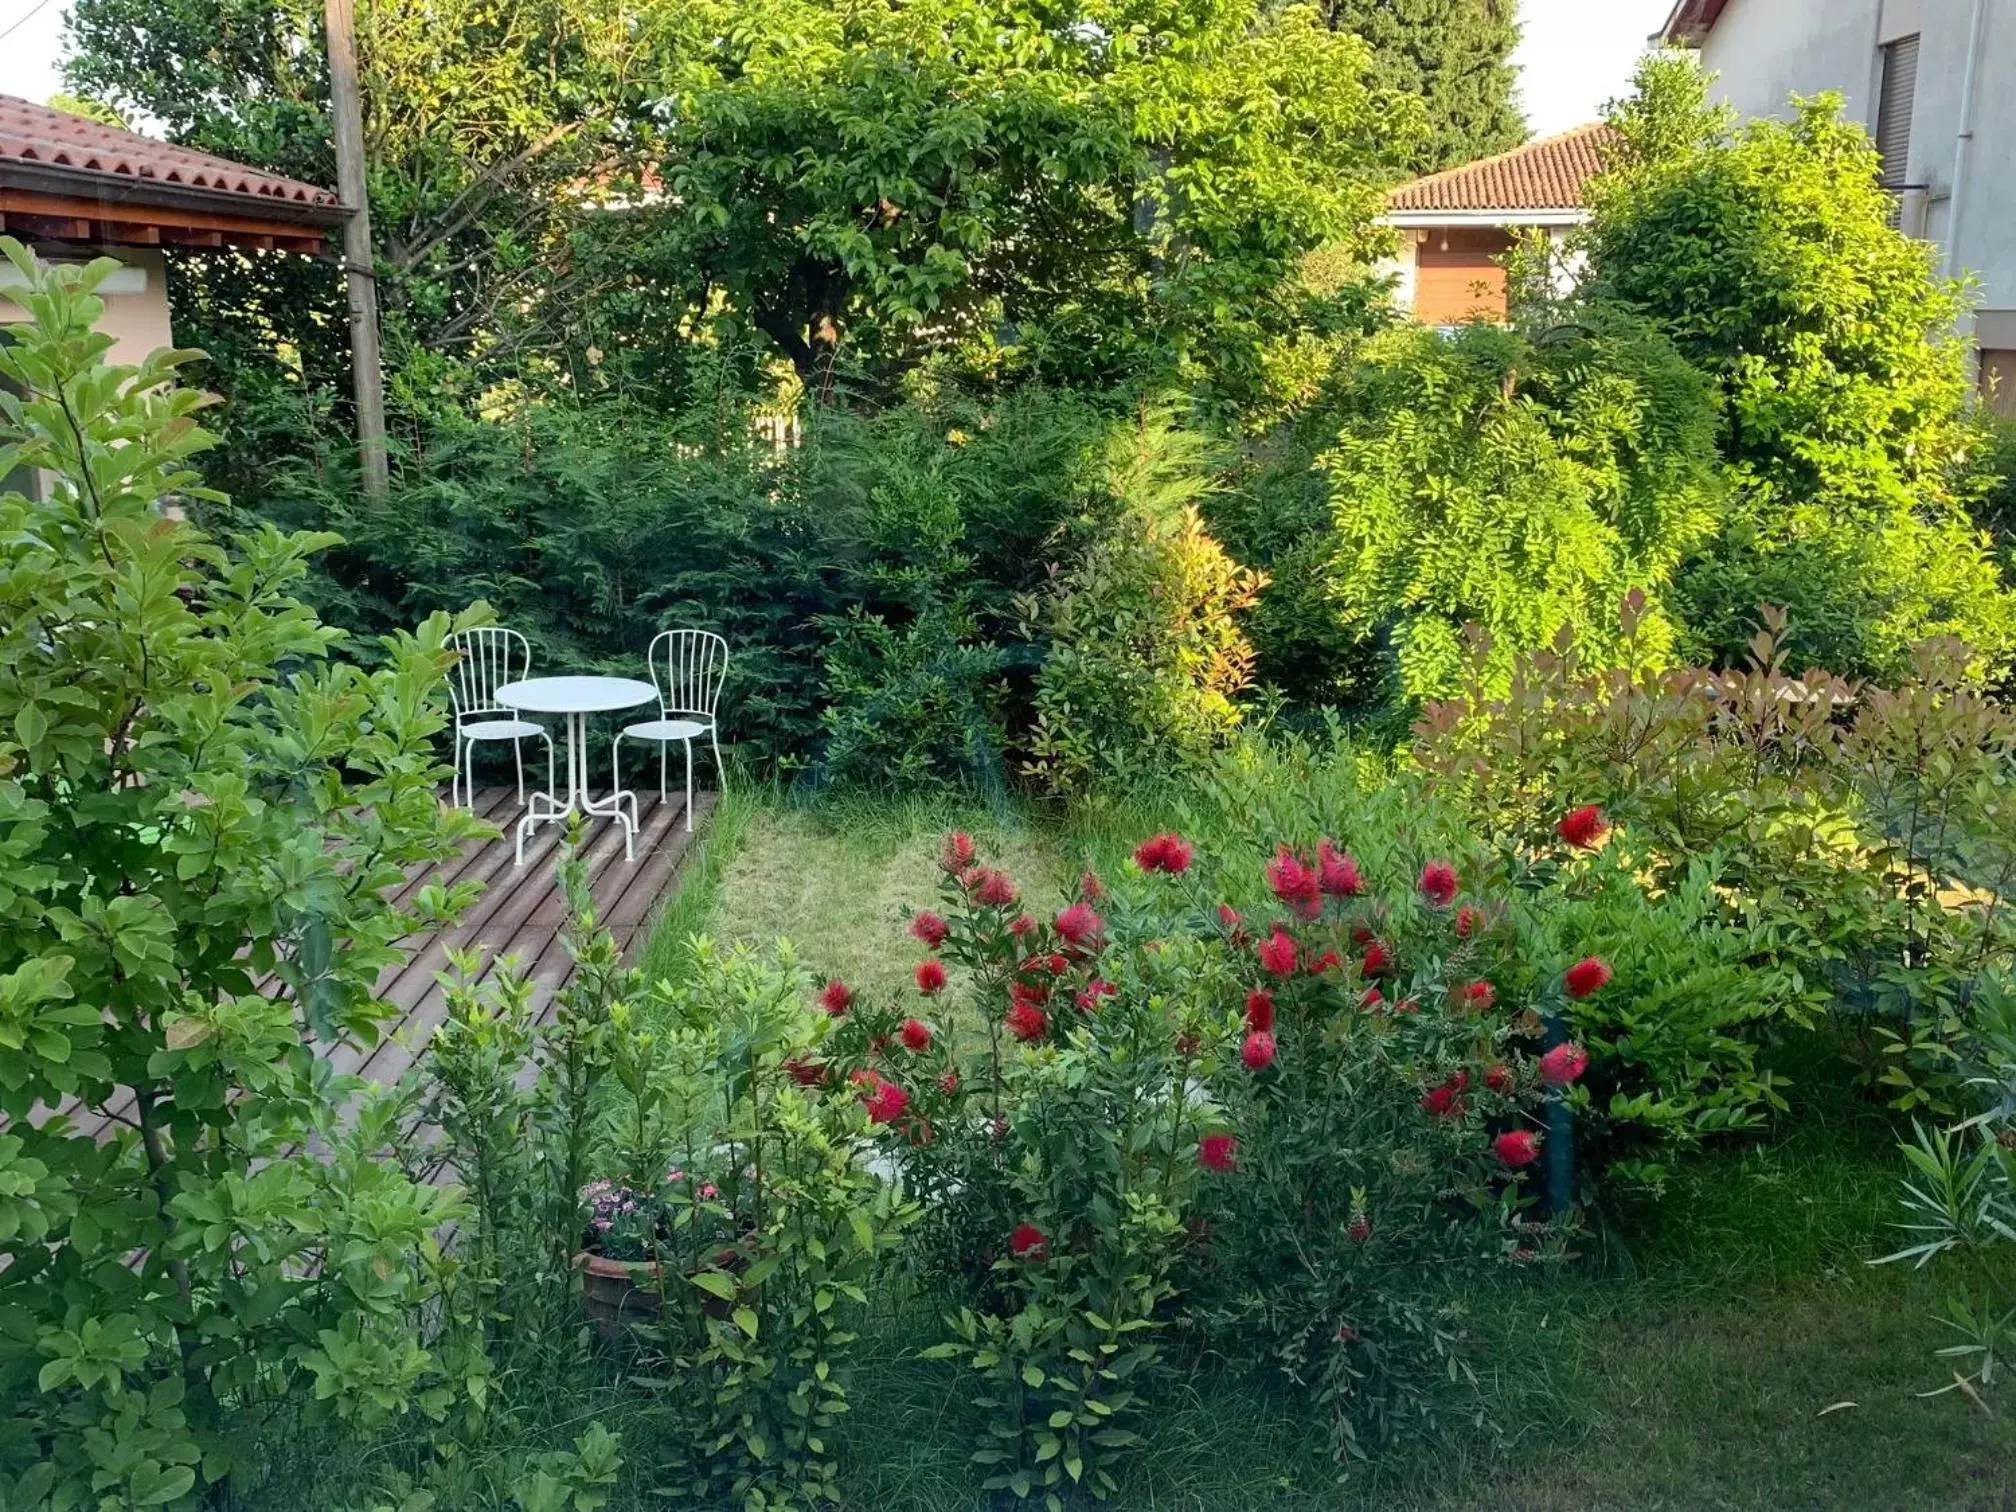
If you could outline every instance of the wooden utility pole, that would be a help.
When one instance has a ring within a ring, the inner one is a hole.
[[[383,379],[379,347],[379,323],[369,214],[352,0],[325,0],[325,22],[331,85],[333,128],[339,195],[349,214],[344,227],[344,252],[357,434],[365,492],[374,500],[384,500],[388,491]]]

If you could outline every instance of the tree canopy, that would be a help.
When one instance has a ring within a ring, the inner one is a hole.
[[[1406,157],[1407,167],[1415,174],[1427,174],[1513,148],[1526,138],[1527,129],[1515,99],[1515,77],[1509,59],[1519,37],[1512,0],[1326,0],[1326,10],[1334,27],[1360,36],[1372,48],[1374,87],[1421,97],[1426,107],[1427,129]]]

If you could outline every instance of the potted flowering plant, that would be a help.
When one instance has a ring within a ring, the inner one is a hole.
[[[660,1316],[664,1269],[680,1226],[701,1218],[710,1225],[727,1215],[719,1205],[719,1191],[713,1182],[691,1178],[681,1169],[672,1166],[655,1186],[642,1190],[604,1178],[590,1183],[580,1194],[587,1221],[574,1263],[583,1275],[584,1309],[597,1335],[609,1343],[624,1339],[636,1323]]]

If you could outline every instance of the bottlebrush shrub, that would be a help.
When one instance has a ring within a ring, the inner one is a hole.
[[[1459,1315],[1426,1300],[1450,1269],[1540,1247],[1513,1230],[1526,1180],[1493,1150],[1495,1135],[1536,1129],[1538,1018],[1492,988],[1511,950],[1503,903],[1426,861],[1371,878],[1328,841],[1283,854],[1239,883],[1246,908],[1225,907],[1189,843],[1167,833],[1142,844],[1124,878],[1083,877],[1070,896],[1038,909],[956,835],[944,845],[942,901],[912,932],[959,969],[964,1008],[987,1026],[985,1042],[955,1056],[939,1034],[921,1058],[900,1039],[906,1016],[944,1012],[945,997],[871,1008],[853,1000],[833,1037],[834,1086],[868,1074],[901,1078],[916,1120],[890,1150],[946,1237],[932,1252],[965,1298],[938,1353],[974,1366],[992,1425],[978,1456],[993,1487],[1019,1496],[1113,1489],[1112,1456],[1134,1442],[1127,1416],[1145,1405],[1171,1329],[1179,1324],[1241,1354],[1262,1353],[1324,1394],[1347,1452],[1421,1417],[1463,1342]]]

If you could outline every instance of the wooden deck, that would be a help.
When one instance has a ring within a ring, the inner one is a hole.
[[[514,957],[533,984],[532,1007],[538,1022],[547,1017],[554,995],[572,975],[573,964],[560,937],[566,909],[554,866],[565,825],[543,823],[528,842],[523,867],[514,864],[514,826],[521,811],[514,788],[479,789],[474,809],[502,832],[493,840],[472,842],[460,855],[437,866],[417,868],[394,898],[406,899],[431,882],[479,881],[484,885],[478,898],[452,931],[405,941],[412,953],[403,966],[386,971],[375,991],[399,1010],[399,1017],[374,1047],[343,1041],[320,1049],[334,1070],[389,1084],[407,1073],[445,1013],[445,994],[436,974],[447,971],[449,948],[481,952],[480,982],[506,957]],[[654,907],[673,882],[695,836],[703,831],[716,797],[711,793],[695,794],[693,832],[685,829],[683,793],[661,804],[656,793],[640,791],[635,860],[625,861],[621,826],[599,819],[584,834],[584,851],[597,920],[629,957],[643,944]],[[109,1123],[130,1123],[133,1093],[122,1087],[101,1111],[70,1104],[61,1109],[79,1132],[102,1132]]]

